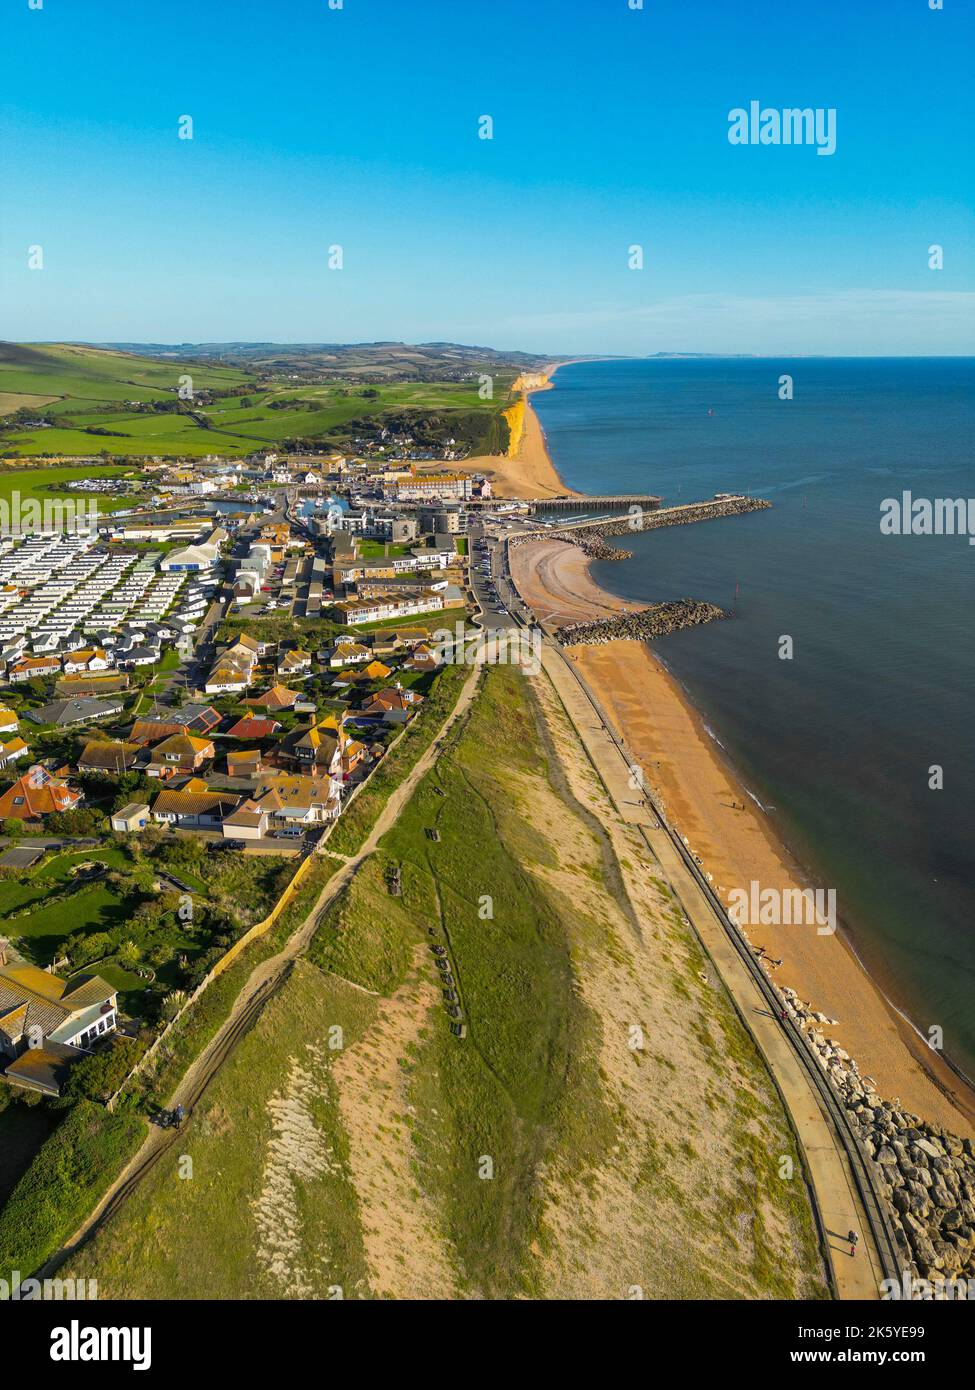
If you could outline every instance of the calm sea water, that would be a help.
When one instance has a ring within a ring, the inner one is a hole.
[[[921,1030],[943,1027],[945,1052],[975,1078],[975,723],[971,709],[975,679],[975,550],[964,537],[881,536],[880,501],[908,489],[917,497],[975,497],[975,359],[697,359],[602,362],[570,365],[557,372],[554,389],[533,397],[556,466],[567,484],[582,491],[653,492],[672,504],[745,489],[772,501],[772,511],[626,538],[633,559],[594,565],[596,581],[623,597],[649,602],[692,596],[736,608],[737,620],[672,636],[654,645],[817,884],[836,888],[839,914],[866,963]],[[781,374],[794,378],[794,400],[777,399]],[[943,767],[944,789],[929,789],[929,767]],[[778,658],[781,636],[793,638],[794,660]]]

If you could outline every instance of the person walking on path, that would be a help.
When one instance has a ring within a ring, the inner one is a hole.
[[[851,1247],[850,1252],[851,1257],[855,1256],[858,1239],[857,1234],[851,1229],[848,1233],[848,1238]]]

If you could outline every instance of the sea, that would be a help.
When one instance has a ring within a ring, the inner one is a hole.
[[[717,492],[746,492],[770,500],[771,511],[632,535],[613,543],[634,552],[627,561],[594,563],[594,580],[622,598],[648,603],[688,597],[712,601],[733,613],[733,620],[674,634],[653,645],[815,886],[835,889],[842,929],[895,1006],[969,1078],[975,1078],[975,549],[966,535],[883,534],[886,499],[975,499],[975,359],[703,358],[595,360],[559,367],[552,389],[532,395],[555,467],[568,487],[584,492],[651,493],[671,504],[707,499]]]

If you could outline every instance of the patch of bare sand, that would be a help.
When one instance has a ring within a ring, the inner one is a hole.
[[[326,1065],[315,1045],[305,1044],[303,1055],[291,1056],[285,1087],[273,1095],[267,1104],[272,1126],[265,1157],[261,1192],[251,1206],[257,1231],[256,1259],[275,1288],[293,1299],[312,1298],[323,1283],[327,1283],[328,1253],[319,1247],[311,1258],[315,1268],[308,1263],[298,1185],[339,1169],[328,1140],[316,1122],[313,1111],[315,1101],[327,1096]]]
[[[349,1144],[351,1177],[359,1200],[364,1244],[371,1286],[379,1298],[414,1299],[448,1299],[460,1296],[445,1242],[438,1234],[435,1211],[414,1179],[407,1077],[399,1063],[409,1046],[418,1041],[439,998],[438,989],[415,969],[394,996],[380,1001],[378,1012],[365,1037],[345,1050],[333,1066],[340,1113]]]
[[[511,568],[516,587],[529,603],[539,621],[557,625],[562,622],[595,620],[614,616],[621,612],[646,606],[621,600],[595,584],[590,575],[588,557],[580,547],[562,540],[546,539],[515,547],[510,552]]]
[[[560,1298],[675,1297],[768,1297],[770,1268],[776,1270],[781,1292],[802,1298],[824,1290],[818,1257],[809,1242],[811,1214],[801,1234],[793,1201],[780,1201],[750,1174],[750,1142],[775,1155],[790,1147],[785,1121],[765,1072],[741,1033],[742,1053],[731,1057],[719,1013],[733,1029],[739,1026],[667,889],[654,880],[645,841],[614,812],[547,679],[532,682],[550,741],[550,774],[556,789],[539,778],[516,779],[513,791],[531,807],[533,823],[558,850],[557,865],[528,866],[553,891],[593,924],[571,943],[581,997],[601,1022],[599,1069],[606,1102],[617,1118],[616,1146],[607,1161],[584,1175],[563,1171],[556,1156],[545,1177],[545,1250],[536,1250],[546,1296]]]

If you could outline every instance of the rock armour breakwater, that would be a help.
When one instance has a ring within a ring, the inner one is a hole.
[[[856,1123],[864,1149],[875,1167],[907,1272],[936,1286],[949,1279],[975,1280],[975,1146],[970,1139],[962,1139],[907,1112],[899,1102],[881,1098],[871,1077],[862,1075],[855,1061],[840,1045],[823,1033],[821,1026],[837,1023],[801,1001],[794,989],[777,987],[788,1017],[804,1032],[818,1060]]]
[[[556,634],[562,645],[577,644],[593,645],[620,639],[647,641],[687,628],[730,617],[727,612],[708,602],[691,599],[683,599],[653,605],[641,610],[621,613],[609,619],[569,624],[558,628]]]
[[[525,532],[509,538],[509,549],[540,540],[562,540],[578,546],[590,559],[617,560],[629,558],[633,552],[607,545],[606,537],[631,535],[663,527],[689,524],[768,509],[773,505],[764,499],[735,495],[700,502],[655,510],[643,510],[627,516],[542,531]]]
[[[607,545],[600,530],[588,527],[547,531],[535,531],[520,533],[510,536],[508,540],[509,551],[528,544],[551,540],[561,540],[577,546],[589,559],[622,560],[631,556],[633,552]],[[632,533],[631,528],[621,523],[610,523],[623,525],[620,534],[626,532]]]
[[[854,1123],[866,1155],[873,1168],[903,1264],[905,1280],[926,1282],[927,1288],[912,1282],[897,1298],[971,1299],[975,1282],[975,1143],[910,1113],[897,1098],[890,1100],[880,1096],[873,1078],[861,1072],[856,1060],[823,1029],[841,1023],[802,1000],[795,989],[775,983],[772,972],[782,961],[772,959],[764,946],[755,946],[743,928],[738,929],[775,989],[783,1011],[783,1019],[800,1032]]]

